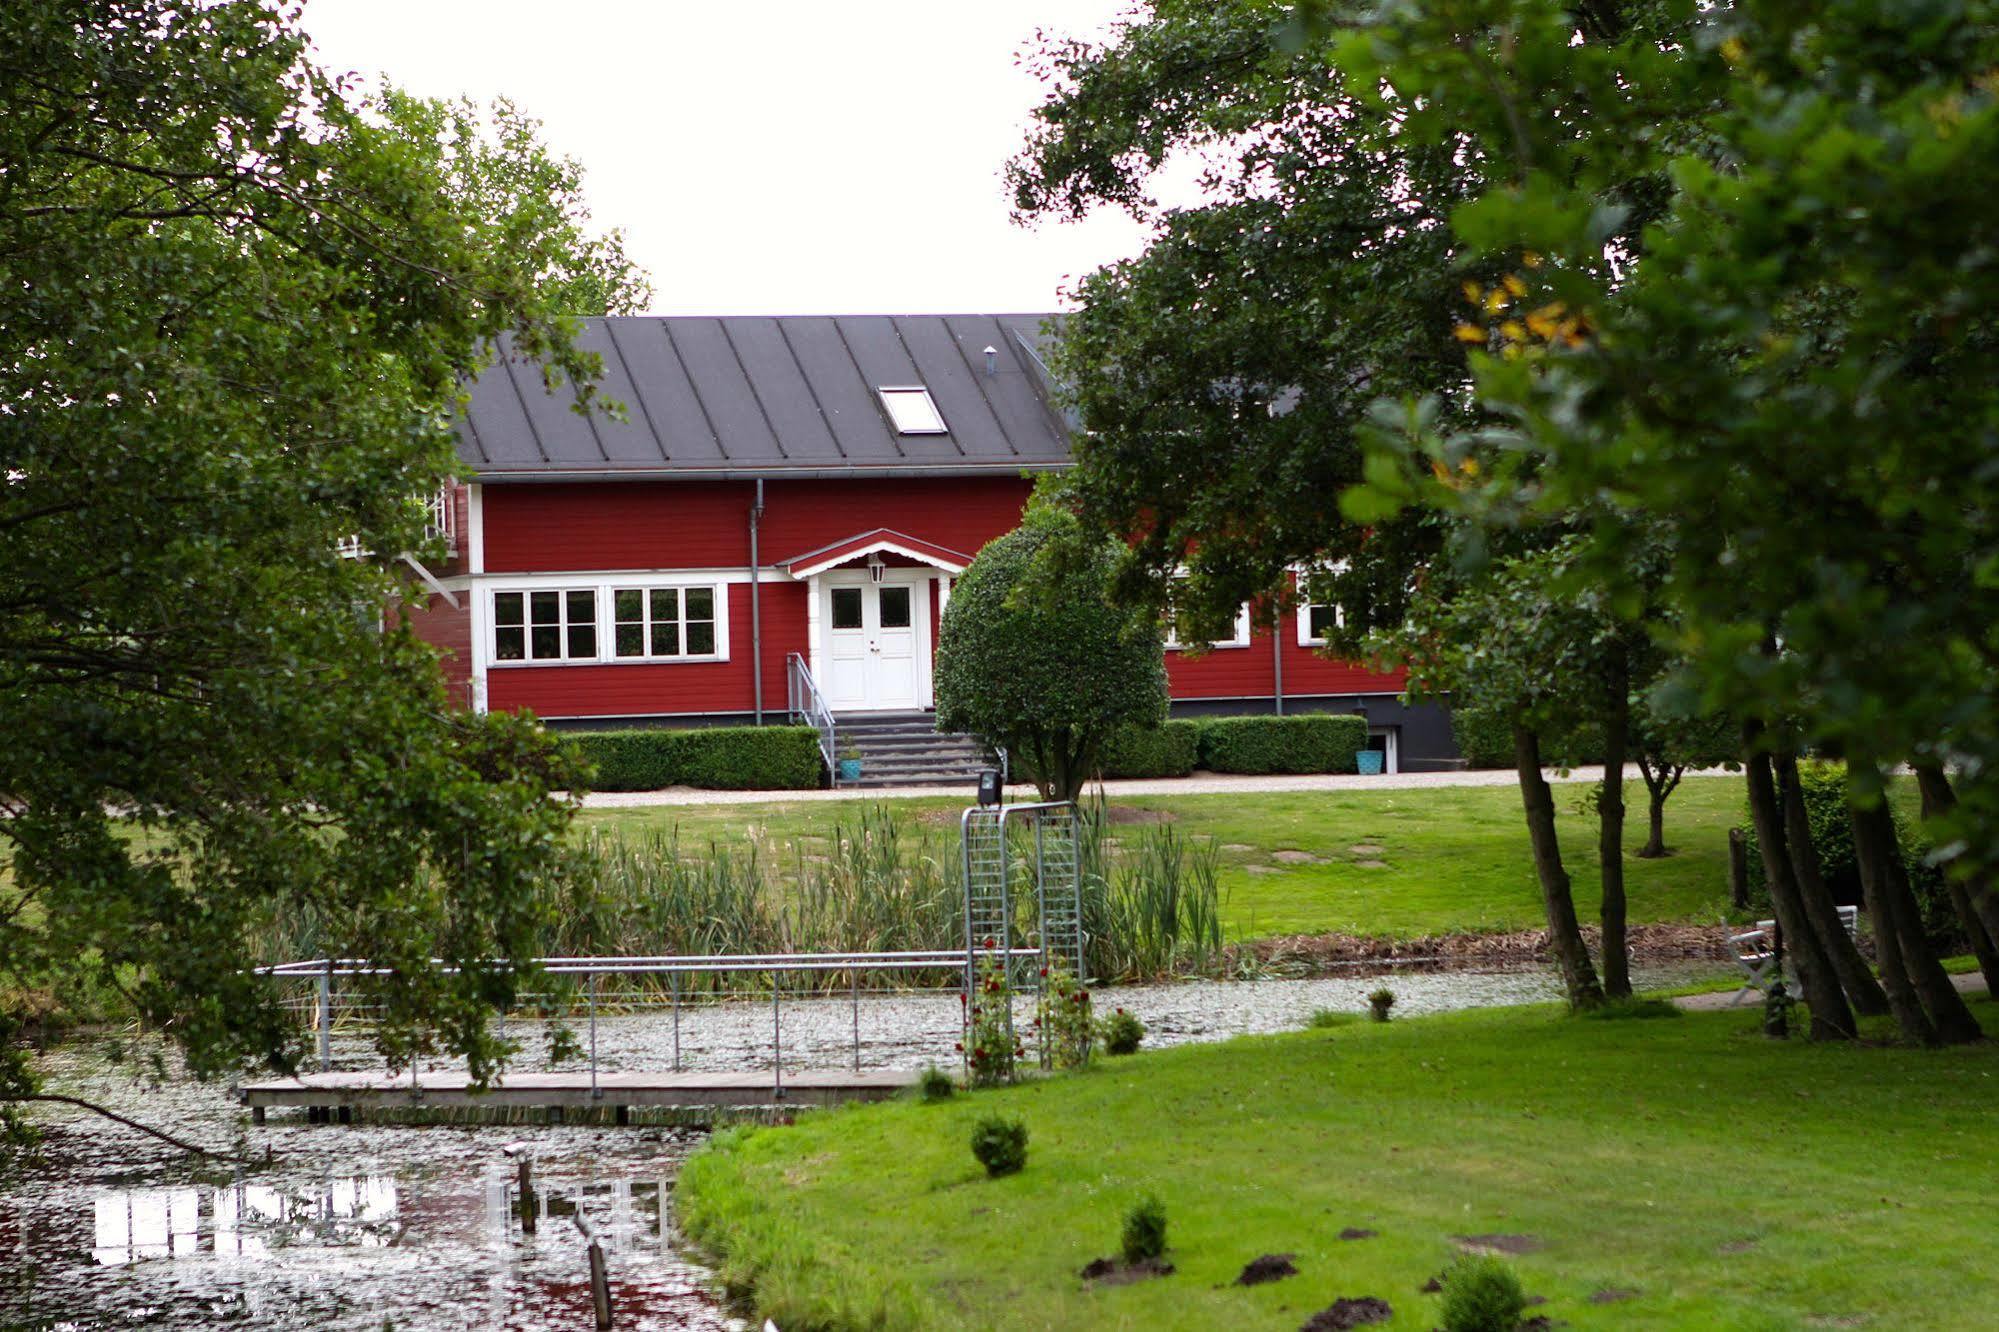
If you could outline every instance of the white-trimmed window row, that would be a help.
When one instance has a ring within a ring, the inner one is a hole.
[[[548,663],[601,663],[720,660],[728,658],[725,585],[714,582],[685,583],[648,580],[643,583],[617,581],[585,586],[500,587],[489,591],[491,660],[498,665]]]

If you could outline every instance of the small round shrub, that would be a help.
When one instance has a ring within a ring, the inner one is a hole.
[[[1368,995],[1368,1001],[1371,1018],[1377,1022],[1386,1022],[1390,1020],[1390,1012],[1396,1001],[1396,996],[1390,988],[1382,987]]]
[[[988,1116],[978,1121],[974,1128],[971,1141],[971,1150],[990,1176],[996,1178],[1016,1173],[1023,1168],[1026,1160],[1028,1132],[1024,1123],[998,1116]]]
[[[1308,1029],[1328,1029],[1351,1024],[1360,1020],[1355,1014],[1322,1007],[1314,1010],[1308,1017],[1305,1024]]]
[[[1167,1215],[1163,1203],[1156,1197],[1148,1194],[1137,1202],[1125,1215],[1122,1234],[1122,1254],[1128,1265],[1159,1259],[1166,1250]]]
[[[1469,1257],[1454,1263],[1443,1278],[1442,1332],[1516,1332],[1528,1299],[1517,1276],[1509,1266],[1494,1257]]]
[[[918,1086],[921,1099],[927,1102],[938,1102],[950,1099],[956,1090],[952,1078],[935,1064],[926,1067],[920,1076]]]
[[[1112,1055],[1130,1055],[1138,1050],[1145,1036],[1145,1027],[1140,1019],[1119,1007],[1103,1024],[1101,1038],[1105,1051]]]

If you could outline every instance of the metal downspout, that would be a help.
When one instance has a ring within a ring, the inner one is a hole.
[[[760,478],[755,481],[755,498],[749,517],[749,538],[752,579],[750,586],[752,630],[753,702],[755,724],[761,726],[764,721],[763,686],[761,642],[759,525],[764,511],[764,481]]]
[[[1283,643],[1283,632],[1285,617],[1281,611],[1274,621],[1272,633],[1275,715],[1284,716]]]

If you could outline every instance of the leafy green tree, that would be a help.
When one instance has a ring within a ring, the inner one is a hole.
[[[574,176],[552,175],[522,126],[470,158],[426,132],[414,102],[358,107],[307,61],[304,37],[275,3],[53,0],[0,9],[0,591],[0,847],[0,1025],[17,1021],[25,995],[108,993],[177,1041],[200,1073],[252,1059],[287,1068],[298,1055],[299,1030],[257,976],[261,938],[311,922],[329,955],[368,956],[397,969],[369,983],[382,1010],[381,1048],[399,1062],[436,1046],[463,1052],[483,1075],[504,1055],[487,1019],[525,975],[500,963],[530,956],[543,922],[533,885],[550,867],[571,809],[549,797],[582,774],[529,720],[464,715],[447,705],[432,651],[380,613],[398,589],[390,566],[335,553],[344,537],[381,552],[427,551],[422,503],[455,469],[452,424],[463,387],[499,337],[579,382],[592,378],[595,360],[572,350],[543,283],[572,305],[587,272],[627,295],[639,288],[613,255],[584,253],[566,270],[553,259],[572,238]],[[491,205],[513,187],[555,190],[510,212]],[[9,1061],[0,1092],[19,1093],[25,1070]]]
[[[1100,541],[1075,558],[1080,543],[1075,516],[1050,504],[1032,505],[1019,528],[986,545],[956,583],[942,620],[934,675],[939,729],[966,731],[1007,752],[1017,768],[1028,770],[1045,800],[1074,800],[1095,770],[1104,743],[1118,727],[1158,725],[1166,717],[1167,697],[1162,630],[1155,614],[1112,602],[1109,587],[1120,553],[1115,543]]]
[[[1636,856],[1652,860],[1672,854],[1665,841],[1665,806],[1689,770],[1735,764],[1740,751],[1739,727],[1728,716],[1689,716],[1670,702],[1664,702],[1648,693],[1638,697],[1632,716],[1631,750],[1648,794],[1648,837]]]
[[[1999,536],[1987,444],[1999,399],[1990,367],[1999,335],[1990,196],[1999,175],[1999,99],[1989,77],[1999,46],[1990,2],[1941,0],[1914,23],[1903,9],[1869,0],[1828,10],[1753,1],[1699,12],[1685,42],[1660,43],[1626,31],[1577,45],[1574,17],[1538,3],[1411,4],[1340,41],[1339,63],[1397,97],[1422,99],[1409,128],[1430,141],[1470,142],[1492,185],[1452,218],[1469,254],[1518,263],[1524,318],[1473,359],[1476,403],[1504,424],[1472,436],[1411,421],[1399,480],[1390,449],[1376,456],[1373,491],[1423,491],[1470,460],[1481,469],[1470,501],[1450,501],[1491,529],[1551,519],[1600,500],[1655,514],[1688,513],[1664,589],[1702,706],[1746,719],[1752,805],[1766,857],[1782,836],[1771,760],[1800,743],[1846,756],[1860,844],[1892,998],[1898,970],[1920,1002],[1896,1006],[1911,1039],[1968,1040],[1978,1029],[1918,936],[1880,804],[1889,765],[1908,759],[1956,775],[1956,803],[1938,815],[1955,872],[1971,883],[1999,859],[1999,788],[1987,778],[1999,756],[1999,639]],[[1638,174],[1670,181],[1666,205],[1635,247],[1619,248],[1609,188]],[[1583,558],[1614,588],[1628,560],[1624,525],[1596,527]],[[1810,924],[1792,916],[1787,870],[1771,874],[1778,914],[1804,954],[1812,951]],[[1816,1035],[1844,1034],[1835,999],[1805,975]]]

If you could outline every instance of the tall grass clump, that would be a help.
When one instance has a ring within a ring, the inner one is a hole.
[[[1083,915],[1091,946],[1091,971],[1101,977],[1132,978],[1211,970],[1221,960],[1223,944],[1218,881],[1219,851],[1213,839],[1190,840],[1169,824],[1143,825],[1114,858],[1099,852],[1085,859]],[[1097,815],[1086,838],[1102,847],[1101,815]]]

